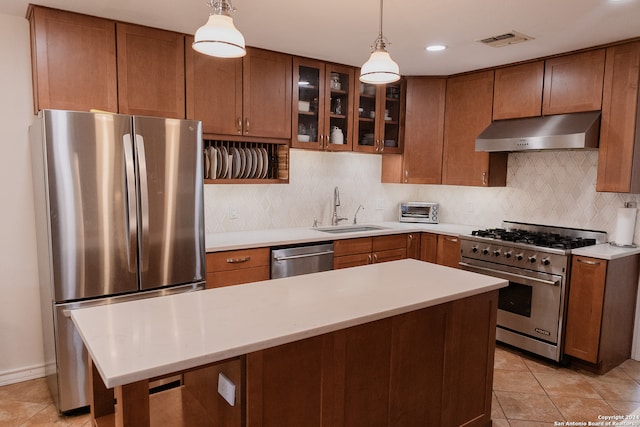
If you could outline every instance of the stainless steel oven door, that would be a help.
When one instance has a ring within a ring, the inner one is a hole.
[[[498,327],[523,334],[533,338],[555,344],[559,342],[561,331],[562,309],[564,302],[564,276],[550,274],[495,264],[466,258],[461,258],[460,265],[461,269],[504,279],[509,281],[509,287],[500,289],[497,322]]]

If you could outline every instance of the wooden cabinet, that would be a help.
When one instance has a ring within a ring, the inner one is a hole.
[[[542,112],[542,99],[544,75],[544,61],[535,61],[537,62],[527,63],[503,68],[495,69],[495,76],[493,106],[493,120],[518,118],[540,116]]]
[[[491,423],[492,385],[498,291],[487,293],[387,318],[246,355],[247,427],[294,426],[323,427],[371,427],[466,426],[485,427]]]
[[[397,235],[380,236],[338,240],[334,241],[334,269],[346,268],[351,267],[381,262],[392,261],[407,258],[407,240],[408,238],[406,234],[395,234]]]
[[[405,235],[407,239],[406,246],[406,257],[414,259],[420,259],[421,253],[421,233],[409,233]]]
[[[423,261],[434,263],[454,268],[459,268],[458,264],[460,259],[460,242],[457,236],[444,235],[424,232],[421,235],[421,244],[420,259]]]
[[[403,153],[384,155],[382,161],[382,182],[425,184],[438,184],[442,182],[442,164],[446,79],[437,78],[409,77],[406,81],[405,115],[404,124]]]
[[[206,281],[206,288],[212,288],[221,287],[270,279],[270,248],[256,248],[231,251],[208,253],[206,259],[207,266]]]
[[[610,47],[606,51],[606,63],[605,67],[598,163],[598,172],[596,186],[596,191],[603,191],[625,193],[640,193],[640,135],[639,124],[640,98],[639,94],[640,80],[640,42]]]
[[[605,49],[600,49],[570,55],[566,55],[546,60],[545,64],[543,106],[542,111],[543,115],[547,115],[587,111],[600,110],[602,104],[603,82],[605,59]]]
[[[61,109],[83,111],[94,109],[117,112],[118,108],[115,23],[109,20],[31,5],[27,14],[30,22],[32,53],[34,110],[47,109]]]
[[[438,264],[454,268],[459,268],[460,254],[460,242],[458,236],[438,235],[437,242],[437,264]]]
[[[202,121],[203,134],[242,135],[242,58],[216,58],[196,52],[191,46],[193,42],[193,36],[187,36],[185,43],[186,97],[186,110],[187,118]]]
[[[290,55],[248,47],[247,54],[243,59],[243,136],[287,139],[291,139],[292,59]]]
[[[119,112],[123,114],[132,114],[176,118],[185,118],[185,76],[184,53],[184,35],[168,31],[118,22],[116,26],[117,34],[118,94]]]
[[[437,234],[431,233],[427,233],[423,232],[420,237],[421,241],[420,260],[427,262],[433,263],[437,263],[438,236]]]
[[[292,147],[332,151],[351,151],[353,147],[353,111],[355,88],[355,68],[303,58],[293,58],[293,85]]]
[[[292,60],[290,55],[253,48],[247,48],[247,55],[239,59],[216,59],[199,53],[190,48],[193,38],[189,36],[185,39],[188,46],[186,57],[187,119],[203,120],[203,132],[213,139],[259,137],[291,140],[291,102]]]
[[[356,106],[354,110],[354,134],[357,139],[354,143],[354,151],[373,153],[402,153],[403,130],[401,125],[404,121],[404,80],[385,85],[376,85],[364,83],[360,83],[359,95],[356,99]]]
[[[638,275],[638,263],[640,255],[635,255],[609,261],[581,256],[574,256],[572,260],[565,337],[565,354],[585,362],[585,367],[598,373],[607,372],[630,357],[633,334]]]
[[[507,153],[475,152],[475,138],[492,122],[492,106],[494,71],[492,70],[449,78],[447,82],[445,110],[443,165],[442,183],[448,185],[491,186],[506,186]]]

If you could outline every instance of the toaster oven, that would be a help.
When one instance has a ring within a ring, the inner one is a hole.
[[[429,223],[435,224],[438,223],[439,209],[439,204],[432,202],[400,202],[399,217],[399,222],[406,222]]]

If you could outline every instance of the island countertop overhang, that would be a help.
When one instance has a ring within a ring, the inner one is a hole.
[[[127,302],[72,311],[71,316],[105,384],[109,388],[188,369],[275,346],[491,291],[507,286],[506,280],[409,259],[236,286]]]

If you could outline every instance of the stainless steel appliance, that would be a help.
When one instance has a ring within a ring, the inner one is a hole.
[[[399,208],[399,222],[431,223],[435,224],[439,222],[439,204],[432,202],[417,202],[401,202]]]
[[[496,339],[501,341],[559,362],[562,357],[564,312],[566,308],[571,249],[607,242],[605,232],[504,221],[501,228],[473,231],[471,236],[460,236],[461,250],[460,268],[466,270],[501,278],[509,281],[509,285],[499,291],[499,298]]]
[[[204,288],[205,266],[201,122],[99,113],[42,110],[30,129],[33,166],[39,267],[46,373],[50,389],[59,410],[64,412],[88,405],[87,353],[68,315],[68,309]]]
[[[588,149],[597,149],[599,144],[600,116],[600,111],[576,113],[494,121],[477,137],[475,147],[476,151],[501,152],[537,150]]]
[[[333,269],[333,243],[322,243],[320,244],[314,244],[290,247],[276,248],[272,249],[271,254],[271,279],[280,278],[331,270]]]

